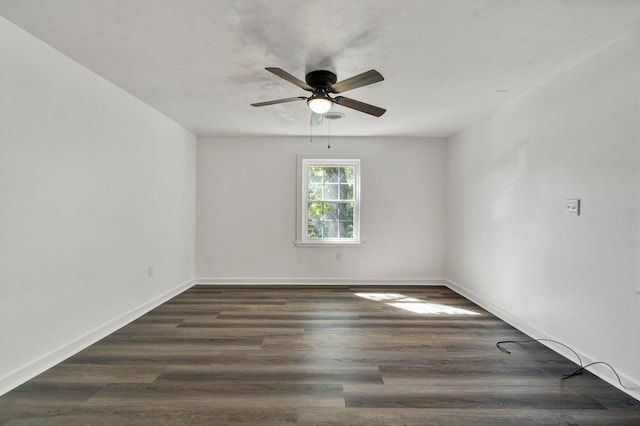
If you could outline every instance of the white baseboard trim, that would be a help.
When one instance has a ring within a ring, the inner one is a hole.
[[[83,335],[72,341],[65,344],[32,362],[0,378],[0,396],[23,383],[24,383],[82,350],[124,326],[194,285],[195,280],[189,280],[166,292]]]
[[[383,285],[387,286],[426,285],[446,285],[446,280],[443,278],[330,278],[332,277],[324,278],[307,277],[295,278],[273,278],[263,277],[241,278],[234,277],[212,278],[203,277],[196,279],[196,284],[223,285],[319,285],[323,284],[330,285]]]
[[[562,340],[536,327],[472,292],[469,291],[459,284],[449,280],[445,280],[445,285],[454,291],[475,303],[484,309],[490,312],[510,325],[534,339],[548,339],[562,342]],[[634,398],[640,401],[640,384],[618,371],[621,379],[626,388],[621,386],[615,374],[608,368],[602,365],[598,365],[587,368],[588,371]],[[564,357],[577,364],[578,361],[573,353],[564,347],[548,342],[539,342]],[[578,348],[572,348],[581,357],[584,366],[598,360],[582,351]]]
[[[543,331],[522,320],[516,316],[483,298],[469,291],[462,286],[450,280],[446,280],[446,285],[452,290],[470,300],[484,309],[506,322],[520,331],[530,336],[538,336],[541,338],[548,338]]]

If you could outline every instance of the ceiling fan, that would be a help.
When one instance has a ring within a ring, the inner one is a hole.
[[[266,70],[303,89],[313,93],[308,97],[300,96],[250,104],[257,107],[302,100],[306,100],[309,107],[315,114],[322,114],[328,111],[334,103],[349,108],[378,117],[385,113],[386,109],[341,96],[331,97],[329,94],[340,93],[384,80],[383,76],[377,71],[373,69],[341,81],[337,83],[337,77],[335,73],[325,70],[312,71],[306,74],[305,83],[282,69],[275,67],[267,67]]]

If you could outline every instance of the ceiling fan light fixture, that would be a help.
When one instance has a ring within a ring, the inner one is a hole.
[[[314,113],[321,114],[325,113],[330,110],[333,105],[333,101],[330,97],[323,93],[314,93],[307,101],[308,106]]]

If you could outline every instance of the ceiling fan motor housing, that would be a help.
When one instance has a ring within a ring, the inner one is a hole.
[[[327,89],[331,85],[337,83],[337,78],[336,74],[330,71],[324,70],[318,70],[307,73],[305,79],[307,84],[312,87],[316,89]]]

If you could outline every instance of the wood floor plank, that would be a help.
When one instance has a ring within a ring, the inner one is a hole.
[[[320,425],[348,425],[359,426],[380,425],[395,426],[399,425],[412,426],[422,426],[426,425],[435,426],[502,426],[525,425],[551,425],[555,426],[564,425],[577,425],[576,421],[566,410],[522,409],[509,410],[505,409],[476,409],[454,410],[449,409],[363,408],[325,409],[321,408],[305,408],[298,411],[298,423],[311,426]]]
[[[576,360],[567,359],[539,343],[511,344],[512,354],[501,353],[495,345],[498,340],[525,340],[530,338],[444,286],[215,286],[197,285],[0,398],[0,425],[153,425],[168,424],[293,425],[635,425],[640,424],[640,402],[587,372],[566,381],[560,377],[577,369]],[[392,293],[430,304],[433,312],[420,314],[387,303]]]
[[[47,371],[33,379],[30,383],[46,383],[95,384],[124,383],[153,383],[166,368],[156,366],[151,367],[143,365],[100,365],[92,364],[84,365],[60,364],[55,368]]]
[[[205,347],[195,348],[191,346],[174,346],[170,348],[154,346],[139,345],[133,344],[116,346],[112,345],[94,345],[76,354],[64,361],[59,365],[68,364],[83,365],[87,364],[110,365],[119,364],[128,365],[133,364],[145,366],[195,364],[210,364],[221,351]]]
[[[1,411],[6,408],[13,407],[27,408],[31,406],[40,405],[60,405],[73,404],[85,402],[92,396],[103,388],[103,384],[94,384],[59,382],[48,382],[41,383],[34,380],[22,385],[1,397]]]
[[[161,410],[200,410],[204,407],[217,411],[223,411],[228,408],[251,407],[255,409],[263,408],[268,409],[275,406],[286,407],[344,407],[344,400],[338,387],[326,389],[317,386],[306,390],[300,388],[282,391],[271,389],[267,387],[258,388],[254,390],[240,389],[231,393],[227,387],[221,389],[215,386],[180,386],[174,383],[156,384],[111,384],[106,386],[92,397],[88,402],[91,406],[117,406],[133,408],[138,407],[154,407]]]
[[[374,408],[438,408],[459,409],[482,408],[507,409],[529,409],[533,408],[552,409],[562,409],[568,407],[572,409],[603,409],[607,408],[589,396],[547,387],[532,387],[523,392],[521,387],[508,387],[474,388],[467,386],[463,388],[450,386],[427,387],[423,386],[395,386],[386,384],[378,389],[371,387],[357,391],[345,388],[345,407]]]
[[[266,366],[260,364],[256,365],[244,365],[240,366],[218,365],[182,367],[173,368],[161,374],[154,383],[209,383],[213,384],[226,383],[259,383],[263,384],[292,383],[299,383],[318,384],[325,383],[336,384],[358,383],[373,384],[382,384],[382,378],[377,366],[355,367],[357,366],[325,368],[325,366],[301,365],[295,366],[289,365],[264,367]]]
[[[113,405],[52,407],[44,406],[33,408],[28,414],[16,415],[2,425],[11,426],[31,426],[35,425],[58,426],[72,426],[101,425],[105,426],[124,425],[129,426],[146,425],[173,425],[177,426],[190,425],[295,425],[297,421],[298,408],[253,408],[249,407],[233,409],[215,410],[205,405],[189,407],[178,407],[172,406],[160,407],[156,405],[150,406],[124,406],[120,404]]]

